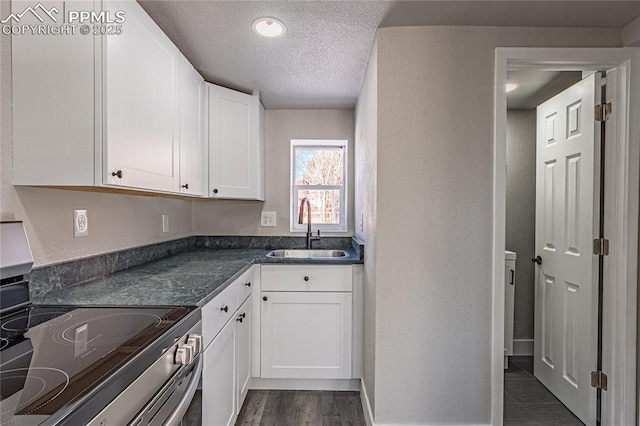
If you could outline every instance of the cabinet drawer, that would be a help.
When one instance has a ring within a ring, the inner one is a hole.
[[[345,292],[352,291],[352,269],[351,265],[263,265],[261,269],[261,285],[262,291],[284,291]]]
[[[213,341],[215,337],[235,312],[238,309],[236,281],[230,285],[202,308],[202,319],[203,331],[204,347],[207,348],[209,344]]]
[[[254,286],[254,274],[255,266],[253,266],[248,270],[244,272],[235,282],[237,289],[237,303],[240,307],[247,298],[251,293],[252,289]]]

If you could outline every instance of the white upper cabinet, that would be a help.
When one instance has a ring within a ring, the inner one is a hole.
[[[205,83],[198,73],[135,0],[79,1],[73,2],[74,9],[109,12],[109,16],[124,16],[125,20],[113,34],[31,35],[12,36],[14,140],[14,185],[28,185],[84,187],[100,186],[218,198],[264,200],[264,110],[257,94],[253,96]],[[45,7],[63,11],[65,4],[62,0],[41,0]],[[11,9],[17,13],[32,5],[27,0],[13,0]],[[23,23],[30,24],[28,15]]]
[[[104,11],[115,17],[116,10],[125,17],[120,34],[56,35],[21,35],[12,37],[13,95],[14,99],[14,185],[94,186],[121,187],[147,191],[179,193],[182,177],[189,185],[188,195],[204,195],[206,187],[204,124],[204,94],[203,81],[191,67],[187,118],[184,128],[180,128],[180,52],[137,2],[132,0],[113,0],[101,2],[83,1],[73,2],[74,9]],[[42,0],[45,7],[64,11],[63,1]],[[30,5],[28,1],[13,1],[13,12],[19,12]],[[185,151],[180,152],[181,129],[185,134]]]
[[[209,180],[208,196],[217,198],[264,200],[264,155],[263,124],[264,111],[257,95],[250,95],[207,83],[208,101]]]
[[[204,80],[183,55],[180,61],[180,184],[180,193],[202,196],[206,195],[206,172],[205,117],[204,113],[205,101],[205,85]]]
[[[103,182],[114,185],[173,192],[178,192],[179,176],[179,141],[179,75],[180,55],[178,50],[162,31],[135,1],[109,1],[106,5],[108,11],[124,10],[126,17],[125,28],[121,35],[104,36],[103,91],[103,142],[105,166]]]
[[[29,33],[12,36],[13,124],[13,184],[20,185],[94,186],[95,180],[96,147],[94,143],[96,135],[96,111],[94,79],[95,57],[94,38],[77,33],[73,35],[33,35]],[[11,2],[12,12],[19,13],[35,4],[31,1],[15,0]],[[64,10],[62,1],[43,0],[43,5],[48,8],[55,7],[60,11]],[[79,1],[73,6],[85,10],[93,10],[94,1]],[[22,18],[22,24],[41,24],[31,13]]]

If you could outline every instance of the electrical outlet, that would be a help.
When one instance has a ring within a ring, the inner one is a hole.
[[[74,237],[81,237],[88,236],[88,219],[87,210],[74,210]]]
[[[275,227],[276,225],[276,212],[264,212],[264,210],[261,214],[261,226],[264,227]]]
[[[169,231],[169,215],[167,214],[162,214],[162,232],[164,233],[168,233]]]

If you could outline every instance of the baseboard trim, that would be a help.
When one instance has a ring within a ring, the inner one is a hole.
[[[360,379],[280,379],[258,378],[252,378],[249,385],[249,389],[264,390],[318,390],[341,391],[360,391]]]
[[[398,426],[395,424],[388,423],[390,424],[375,423],[374,418],[371,407],[370,402],[363,379],[361,379],[360,384],[360,392],[361,402],[364,414],[366,426]],[[463,426],[492,426],[489,424],[484,424],[472,425],[466,424]],[[405,425],[408,426],[421,426],[425,425],[415,424],[417,425]],[[439,426],[434,424],[428,424],[432,426]],[[451,424],[447,424],[447,426],[452,426]]]
[[[534,339],[513,339],[513,356],[534,356]]]
[[[374,426],[374,419],[370,403],[366,389],[363,378],[360,381],[360,397],[363,411],[365,419],[366,426]]]

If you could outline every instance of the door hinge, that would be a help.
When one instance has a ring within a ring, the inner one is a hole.
[[[595,371],[591,372],[591,386],[595,388],[601,389],[606,391],[608,386],[608,379],[606,374],[601,371]]]
[[[604,104],[599,104],[595,106],[595,120],[599,122],[607,121],[609,118],[612,112],[612,104],[610,103],[602,103]]]
[[[596,255],[601,256],[605,256],[609,255],[609,240],[604,238],[600,238],[598,239],[594,239],[593,242],[593,254]]]

